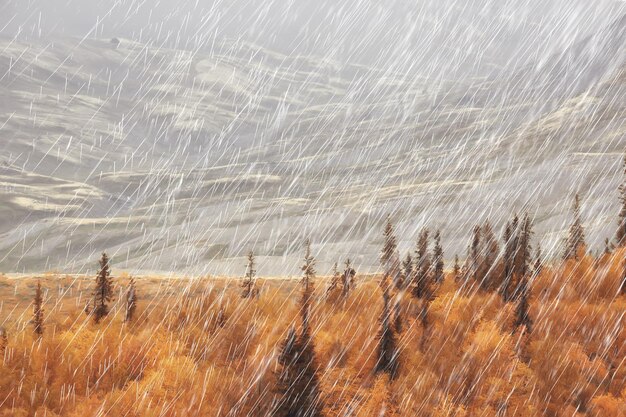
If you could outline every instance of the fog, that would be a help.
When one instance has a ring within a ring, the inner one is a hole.
[[[361,63],[385,68],[390,71],[406,71],[432,77],[444,70],[450,79],[472,75],[493,75],[502,67],[520,67],[539,57],[553,54],[610,24],[624,11],[624,2],[605,0],[525,0],[430,0],[420,1],[398,0],[379,1],[369,0],[150,0],[92,0],[5,0],[0,8],[2,19],[0,35],[23,39],[43,38],[52,40],[56,36],[71,36],[81,38],[101,38],[122,37],[148,43],[182,49],[211,49],[217,41],[228,39],[239,42],[248,42],[289,55],[311,55],[342,62]]]

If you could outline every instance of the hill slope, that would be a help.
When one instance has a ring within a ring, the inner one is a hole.
[[[5,145],[0,156],[0,270],[84,269],[104,248],[112,252],[118,267],[146,270],[213,271],[236,275],[242,268],[242,254],[253,248],[260,256],[262,273],[281,275],[296,272],[303,238],[310,235],[322,255],[320,268],[327,268],[337,259],[357,252],[360,269],[376,269],[382,218],[389,212],[399,225],[402,250],[412,248],[418,227],[442,227],[447,256],[463,253],[472,225],[487,216],[498,226],[516,210],[529,206],[536,218],[536,229],[548,250],[554,251],[568,220],[565,214],[574,190],[583,191],[589,238],[596,245],[614,230],[620,158],[626,144],[624,30],[623,20],[536,66],[495,77],[433,83],[429,79],[312,57],[282,55],[247,43],[222,42],[211,53],[160,48],[123,39],[117,47],[107,40],[57,39],[49,44],[1,40],[0,51],[2,140]]]

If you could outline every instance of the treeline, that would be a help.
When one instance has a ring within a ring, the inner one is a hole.
[[[6,351],[20,349],[5,329],[0,329],[0,350],[6,375],[45,375],[43,386],[27,381],[33,393],[25,396],[13,377],[0,378],[0,409],[9,412],[0,415],[70,415],[66,408],[101,415],[181,415],[185,410],[192,415],[239,415],[289,417],[423,415],[427,416],[514,415],[623,415],[626,396],[626,375],[623,362],[626,338],[623,326],[623,309],[626,290],[626,181],[620,188],[621,209],[613,243],[608,241],[600,260],[588,256],[578,194],[574,199],[572,224],[563,246],[563,264],[545,264],[538,244],[533,244],[533,219],[527,214],[513,216],[498,239],[489,221],[474,227],[463,264],[456,256],[453,267],[446,273],[440,231],[421,230],[414,249],[402,257],[391,217],[385,222],[380,260],[382,273],[374,288],[369,282],[360,282],[349,258],[341,271],[335,263],[326,288],[316,297],[317,271],[310,241],[305,241],[295,320],[285,320],[283,313],[293,295],[276,292],[262,296],[253,252],[248,253],[246,269],[238,290],[239,303],[231,305],[223,294],[218,302],[203,290],[198,300],[185,291],[169,305],[159,298],[144,306],[141,322],[136,322],[140,299],[134,278],[123,290],[123,319],[118,330],[110,315],[115,293],[109,256],[102,254],[90,298],[82,313],[88,315],[94,346],[83,348],[76,339],[85,325],[70,327],[75,334],[48,334],[41,282],[37,283],[32,305],[33,346],[45,346],[44,352],[22,346],[21,356]],[[80,389],[92,408],[69,407],[67,399],[77,397],[76,372],[87,364],[67,353],[73,349],[102,357]],[[605,297],[606,311],[585,303],[598,277],[614,274],[616,258],[620,282]],[[214,386],[223,405],[206,414],[204,405],[208,379],[225,387]],[[578,328],[565,320],[560,306],[588,312]],[[132,391],[132,398],[150,394],[160,398],[159,407],[127,399]],[[243,383],[242,398],[228,396],[234,380]],[[68,371],[52,363],[48,352],[53,352],[69,365]],[[203,386],[201,395],[193,395],[197,383]],[[564,347],[567,355],[554,357]],[[555,339],[552,327],[560,327]]]

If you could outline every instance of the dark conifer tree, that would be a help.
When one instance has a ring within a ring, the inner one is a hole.
[[[481,261],[481,226],[475,226],[473,231],[471,244],[470,247],[470,274],[474,280],[480,281],[481,279],[479,275],[482,268]]]
[[[624,179],[623,183],[619,186],[620,196],[620,202],[621,206],[618,218],[618,227],[615,238],[617,247],[626,246],[626,155],[625,153],[623,163],[624,175]]]
[[[435,283],[439,283],[443,282],[444,278],[444,262],[443,258],[444,254],[443,249],[441,245],[441,237],[439,229],[435,234],[434,239],[435,245],[433,251],[434,270],[433,271],[433,280]]]
[[[459,281],[461,277],[461,268],[459,263],[459,259],[458,255],[455,255],[454,262],[453,272],[455,280],[455,281]]]
[[[468,244],[466,252],[466,256],[461,267],[461,279],[463,286],[467,285],[469,280],[472,275],[471,270],[472,266],[471,249],[471,244]]]
[[[532,221],[527,213],[525,214],[517,230],[517,237],[515,240],[517,246],[515,249],[513,271],[513,275],[514,285],[511,289],[513,290],[512,297],[517,298],[520,294],[521,288],[527,280],[529,274],[532,273],[532,251],[531,240],[533,232],[532,229]]]
[[[520,289],[520,293],[515,313],[515,318],[513,328],[513,333],[521,326],[525,326],[526,332],[530,333],[532,330],[532,326],[533,322],[529,314],[529,308],[528,299],[529,291],[526,280],[524,279]]]
[[[342,276],[343,294],[344,298],[348,296],[351,290],[355,288],[355,279],[356,273],[355,269],[351,265],[351,260],[348,258],[345,262],[345,267]]]
[[[309,286],[312,285],[312,281],[316,274],[315,267],[315,260],[311,253],[310,239],[305,240],[305,252],[304,263],[301,268],[303,272],[302,284],[304,289],[308,291]]]
[[[496,264],[499,253],[499,246],[491,225],[487,220],[481,228],[480,239],[480,246],[478,268],[478,279],[481,285],[484,290],[491,290],[499,285],[496,270]]]
[[[43,313],[43,298],[42,294],[41,283],[38,281],[37,286],[35,293],[33,304],[33,329],[36,337],[40,338],[43,334],[44,330],[44,326],[43,322],[44,320]]]
[[[415,267],[414,273],[415,275],[415,282],[413,288],[413,295],[417,298],[427,298],[429,295],[430,285],[430,271],[431,263],[428,251],[429,239],[429,233],[428,229],[423,229],[420,234],[418,241],[416,250]]]
[[[520,223],[517,214],[512,221],[506,225],[503,238],[505,247],[504,245],[502,276],[502,283],[500,286],[500,291],[504,301],[507,302],[517,298],[520,294],[520,289],[524,282],[533,271],[534,263],[536,264],[536,259],[533,264],[532,253],[531,238],[533,233],[532,228],[532,221],[527,213]]]
[[[309,241],[307,241],[306,246],[305,262],[302,267],[303,273],[302,286],[301,309],[300,308],[302,323],[302,335],[309,335],[310,331],[309,327],[310,309],[314,287],[315,269],[314,271],[315,260],[311,254]]]
[[[303,274],[302,285],[302,296],[300,302],[300,312],[302,324],[300,336],[296,337],[295,329],[291,328],[281,350],[279,361],[281,368],[278,378],[278,389],[281,397],[276,406],[273,415],[281,417],[322,417],[322,407],[320,396],[319,379],[317,373],[317,366],[310,326],[310,306],[313,289],[313,281],[315,274],[314,266],[315,262],[310,250],[310,243],[307,239],[305,246],[305,261],[302,267]]]
[[[398,366],[398,355],[396,338],[394,326],[392,326],[392,319],[389,289],[390,285],[387,278],[383,277],[381,281],[381,286],[383,298],[383,309],[380,318],[380,327],[378,335],[379,344],[377,350],[377,360],[375,369],[375,373],[379,373],[383,372],[388,373],[391,379],[394,379],[397,374]]]
[[[300,310],[302,322],[302,326],[301,341],[305,336],[309,338],[310,334],[309,322],[310,314],[310,306],[312,301],[312,297],[314,289],[314,280],[316,272],[315,269],[315,259],[311,253],[310,240],[305,240],[305,252],[304,263],[301,268],[303,272],[302,285],[302,294],[300,306],[301,306]]]
[[[527,276],[531,263],[531,250],[532,252],[531,240],[533,232],[532,230],[533,224],[528,214],[525,214],[520,227],[518,230],[517,246],[515,256],[515,266],[514,264],[515,273],[520,277]]]
[[[394,285],[398,285],[400,276],[399,269],[400,265],[397,246],[397,240],[390,217],[388,215],[383,234],[384,236],[384,241],[383,248],[381,252],[381,262],[383,269],[383,273],[391,279]]]
[[[100,269],[96,278],[96,284],[93,296],[94,300],[94,307],[92,313],[94,317],[94,320],[97,324],[103,318],[107,316],[109,312],[108,303],[112,300],[113,292],[113,284],[111,276],[110,265],[109,266],[110,261],[106,253],[103,253],[99,263]]]
[[[272,416],[283,417],[322,417],[322,407],[320,397],[320,390],[316,364],[312,346],[303,341],[303,337],[297,338],[296,329],[292,327],[281,347],[279,358],[280,369],[278,377],[278,390],[279,398]]]
[[[337,262],[335,262],[332,269],[332,273],[331,280],[327,289],[326,293],[329,295],[336,289],[338,288],[340,280],[341,280],[341,276],[338,270],[338,267]]]
[[[568,237],[566,241],[564,256],[564,260],[572,259],[579,260],[579,257],[586,247],[584,230],[582,223],[580,209],[580,195],[577,193],[574,200],[573,209],[573,215],[574,219],[572,224],[570,227]]]
[[[250,251],[247,256],[247,260],[246,271],[242,285],[241,285],[243,289],[242,294],[242,298],[253,298],[257,295],[257,290],[255,287],[256,268],[255,261],[255,257],[253,251]]]
[[[414,271],[413,260],[409,252],[408,252],[404,261],[403,262],[403,269],[404,283],[403,283],[405,288],[410,286],[414,284]]]
[[[136,291],[135,280],[131,277],[126,293],[126,305],[125,318],[125,322],[129,323],[133,320],[136,310],[137,302],[138,300]]]
[[[534,275],[537,276],[541,274],[543,264],[542,253],[540,244],[538,242],[535,256],[534,271]]]
[[[286,338],[281,347],[279,358],[279,362],[283,364],[290,363],[293,357],[296,350],[296,345],[298,340],[296,328],[292,325],[290,328]]]
[[[279,417],[293,417],[300,416],[298,407],[301,406],[301,393],[295,391],[295,388],[299,381],[298,368],[299,346],[295,327],[291,326],[286,338],[282,344],[278,358],[278,362],[281,366],[277,377],[277,394],[278,398],[272,414]]]
[[[516,231],[513,229],[514,225],[507,221],[504,232],[503,239],[504,244],[503,265],[503,273],[502,282],[500,290],[502,297],[505,302],[509,301],[510,297],[510,289],[512,278],[516,244]]]
[[[398,299],[394,304],[394,329],[395,333],[399,335],[403,330],[403,323],[401,311],[401,305]]]

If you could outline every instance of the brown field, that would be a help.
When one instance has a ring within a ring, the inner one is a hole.
[[[421,306],[409,293],[395,293],[400,321],[397,333],[400,365],[395,379],[375,371],[382,300],[378,277],[357,277],[357,285],[347,298],[327,293],[328,278],[317,278],[311,313],[311,329],[323,416],[626,416],[626,296],[618,295],[622,271],[621,262],[626,254],[623,250],[595,259],[587,256],[581,261],[546,267],[532,282],[529,313],[533,321],[532,332],[512,331],[516,304],[503,302],[498,293],[475,290],[457,283],[451,273],[435,288],[425,325],[418,317]],[[297,280],[258,280],[259,299],[241,299],[240,279],[208,278],[187,279],[137,278],[138,307],[134,322],[124,323],[124,290],[130,278],[113,273],[116,289],[109,316],[97,325],[83,310],[93,289],[94,279],[50,274],[38,277],[13,278],[0,275],[0,327],[5,327],[8,343],[0,360],[0,416],[112,416],[274,416],[273,407],[282,394],[277,380],[280,367],[277,357],[291,325],[301,326],[299,310],[300,286]],[[44,289],[44,335],[38,340],[32,329],[32,301],[38,281]]]

